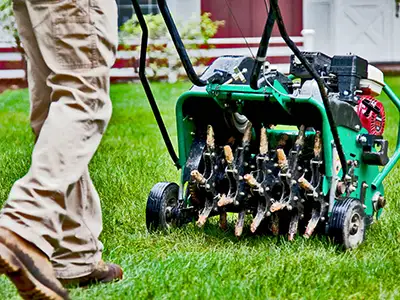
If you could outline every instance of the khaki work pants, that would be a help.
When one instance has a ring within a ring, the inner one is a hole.
[[[37,138],[33,151],[31,167],[26,175],[15,183],[0,216],[0,225],[13,231],[42,250],[50,258],[58,278],[69,279],[84,276],[92,272],[96,263],[101,259],[102,245],[98,239],[102,229],[102,222],[100,201],[89,175],[88,165],[98,146],[111,116],[112,106],[109,96],[109,82],[110,70],[114,62],[118,42],[117,21],[117,8],[115,0],[14,0],[14,10],[19,32],[28,58],[28,79],[31,102],[31,125]]]

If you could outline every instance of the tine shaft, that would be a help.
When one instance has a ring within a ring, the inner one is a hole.
[[[200,215],[196,224],[199,227],[203,227],[205,224],[210,214],[214,207],[213,202],[208,199],[207,200],[205,206]]]
[[[314,188],[308,180],[303,177],[301,177],[298,181],[300,187],[305,190],[309,192],[313,192],[314,190]]]
[[[238,219],[235,228],[235,235],[236,237],[240,237],[242,235],[244,224],[245,215],[245,211],[240,211],[238,215]]]
[[[253,188],[258,188],[260,187],[260,183],[258,183],[256,179],[255,179],[253,175],[249,174],[246,174],[244,177],[245,180],[248,185]]]
[[[215,147],[215,140],[213,127],[210,125],[208,125],[207,130],[207,138],[206,142],[209,149],[214,149]]]
[[[275,204],[274,202],[270,208],[270,210],[272,213],[277,211],[281,210],[286,207],[286,205],[282,203],[278,202],[275,202]]]
[[[305,232],[304,235],[305,238],[310,238],[312,235],[320,219],[320,213],[315,209],[313,209],[312,212],[312,216],[308,224]]]
[[[303,125],[301,125],[299,131],[295,144],[299,146],[303,146],[304,145],[305,137],[305,126]]]
[[[285,153],[283,149],[278,149],[276,150],[278,161],[278,166],[283,170],[287,170],[288,166],[288,161]]]
[[[265,211],[261,210],[258,210],[258,212],[251,225],[251,229],[250,227],[252,233],[255,233],[257,229],[261,223],[262,221],[265,217]]]
[[[268,141],[266,129],[267,128],[263,127],[261,128],[260,141],[260,154],[262,155],[266,155],[268,152]]]
[[[298,181],[300,188],[301,188],[308,192],[313,193],[314,198],[315,197],[319,196],[318,195],[315,189],[309,181],[303,177],[300,177]]]
[[[288,239],[289,241],[293,241],[296,234],[297,234],[298,228],[299,217],[298,213],[297,213],[292,216],[291,221],[289,227],[289,234]]]
[[[249,143],[251,141],[252,131],[252,123],[250,122],[248,122],[247,126],[246,126],[243,138],[243,143]]]
[[[191,173],[191,177],[193,181],[195,181],[200,184],[205,184],[206,182],[206,180],[202,174],[197,170],[193,170]]]
[[[271,218],[271,231],[274,236],[278,236],[279,234],[279,217],[275,214],[273,214]]]
[[[314,146],[314,157],[317,159],[319,159],[321,156],[322,147],[321,134],[318,130],[315,135]]]
[[[224,150],[225,158],[228,164],[232,164],[234,160],[234,157],[233,152],[230,146],[229,145],[225,145],[227,146],[224,146]]]
[[[217,202],[218,207],[222,207],[233,203],[234,201],[235,200],[231,198],[226,196],[224,193],[221,198],[218,202],[218,204]]]
[[[227,222],[227,214],[226,212],[222,212],[220,215],[219,227],[223,230],[227,230],[228,227]]]

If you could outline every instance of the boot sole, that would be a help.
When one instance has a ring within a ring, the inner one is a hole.
[[[41,283],[21,261],[13,252],[4,245],[0,244],[0,275],[5,273],[14,284],[17,288],[20,295],[23,299],[32,299],[55,300],[64,300],[69,298],[63,297]],[[26,288],[28,284],[29,288]]]

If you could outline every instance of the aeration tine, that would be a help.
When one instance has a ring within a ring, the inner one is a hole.
[[[305,137],[305,126],[303,125],[301,125],[299,131],[295,144],[299,146],[303,146],[304,145]]]
[[[308,192],[313,193],[314,198],[315,197],[319,195],[316,194],[315,188],[312,185],[308,180],[304,178],[304,176],[298,179],[298,183],[300,187],[301,188]]]
[[[252,233],[255,233],[257,229],[258,228],[262,221],[265,217],[265,211],[263,211],[259,210],[252,223],[250,229]]]
[[[281,169],[282,171],[286,171],[288,167],[288,161],[285,153],[283,149],[277,149],[276,152],[277,153],[278,165]]]
[[[210,125],[208,125],[207,130],[207,139],[206,141],[208,148],[212,150],[215,149],[215,140],[213,127]]]
[[[205,207],[199,217],[197,222],[196,223],[197,226],[201,228],[202,227],[204,226],[213,208],[212,206],[208,206],[210,207]]]
[[[313,209],[312,212],[312,216],[308,224],[305,232],[304,235],[305,238],[310,238],[312,235],[320,219],[320,213],[315,209]]]
[[[233,203],[235,199],[228,197],[224,194],[220,199],[217,204],[219,208],[220,207],[221,207],[229,205]]]
[[[278,236],[279,234],[279,217],[277,215],[273,214],[271,218],[271,228],[270,226],[271,231],[274,236]]]
[[[205,205],[205,206],[200,215],[196,224],[199,227],[203,227],[205,224],[208,218],[214,207],[214,203],[212,200],[208,199],[207,198]]]
[[[227,222],[227,214],[226,212],[222,212],[220,215],[219,226],[222,230],[226,231],[228,227]]]
[[[286,207],[286,205],[282,203],[278,202],[276,202],[272,204],[270,208],[270,212],[273,213],[277,211],[279,211]]]
[[[206,180],[202,174],[197,170],[193,170],[191,173],[191,176],[192,180],[200,184],[205,184],[206,182]]]
[[[253,188],[258,188],[262,185],[261,184],[257,182],[257,181],[254,177],[254,176],[250,174],[246,174],[244,177],[245,180],[248,185]]]
[[[267,132],[265,127],[263,127],[261,128],[260,141],[260,154],[263,155],[267,155],[268,153],[268,141]]]
[[[238,219],[235,228],[235,235],[236,237],[240,237],[242,235],[243,231],[245,216],[245,211],[240,211],[238,215]]]
[[[320,131],[317,131],[315,135],[314,146],[314,157],[318,159],[320,158],[322,149],[322,144],[321,135]]]
[[[288,240],[291,241],[293,241],[295,236],[297,233],[298,230],[299,216],[297,212],[296,214],[292,216],[289,226]]]
[[[225,159],[229,165],[233,163],[234,159],[233,151],[232,150],[230,146],[229,145],[225,145],[227,146],[224,146],[224,149]]]
[[[243,143],[249,143],[251,141],[252,133],[252,123],[250,122],[248,122],[244,132],[243,139]]]

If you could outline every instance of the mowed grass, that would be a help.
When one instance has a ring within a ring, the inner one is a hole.
[[[385,181],[388,204],[383,218],[368,231],[365,243],[355,251],[343,252],[325,238],[314,238],[306,240],[299,236],[292,244],[283,238],[252,236],[247,231],[241,241],[234,238],[232,230],[226,234],[219,230],[216,221],[212,221],[200,230],[191,224],[167,234],[147,234],[145,226],[145,208],[148,192],[155,183],[161,181],[177,181],[179,177],[167,153],[153,116],[140,84],[121,84],[113,86],[111,93],[114,105],[114,114],[102,144],[90,165],[91,174],[102,200],[104,224],[102,239],[105,245],[104,260],[121,264],[125,271],[125,279],[119,283],[93,286],[87,289],[71,289],[72,299],[294,299],[400,299],[400,169],[396,167]],[[28,123],[28,91],[6,92],[0,96],[0,200],[5,200],[14,181],[23,175],[29,168],[33,140]],[[176,142],[174,107],[177,97],[190,86],[187,82],[173,85],[157,83],[153,87],[172,139]],[[386,135],[393,147],[397,136],[398,116],[394,106],[384,99],[387,108],[388,120]],[[17,299],[16,290],[4,276],[0,281],[0,299]],[[400,78],[387,78],[388,83],[400,94]]]

